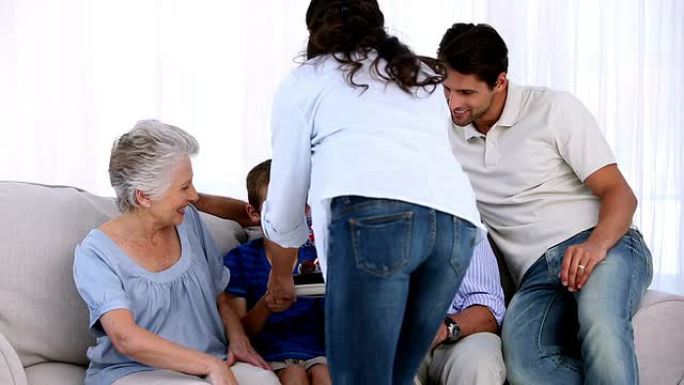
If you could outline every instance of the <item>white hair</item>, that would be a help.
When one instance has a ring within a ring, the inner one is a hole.
[[[199,145],[195,138],[180,128],[155,120],[140,120],[133,129],[116,140],[113,145],[111,152],[109,167],[110,182],[116,193],[116,203],[121,212],[133,211],[139,204],[135,196],[137,189],[149,195],[151,199],[158,199],[165,193],[170,184],[170,172],[173,165],[183,156],[192,156],[197,154],[199,150]]]

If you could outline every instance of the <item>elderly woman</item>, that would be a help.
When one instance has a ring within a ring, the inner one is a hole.
[[[74,277],[79,292],[90,310],[90,331],[98,340],[87,352],[91,362],[85,378],[85,385],[174,384],[183,385],[211,383],[215,385],[278,384],[278,380],[263,360],[252,348],[239,320],[228,305],[224,292],[230,277],[207,229],[192,204],[199,198],[192,182],[193,175],[190,157],[198,152],[198,143],[192,136],[180,129],[157,121],[142,121],[113,144],[109,169],[111,183],[115,190],[121,214],[91,231],[75,250]]]

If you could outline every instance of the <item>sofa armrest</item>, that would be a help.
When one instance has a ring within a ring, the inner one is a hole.
[[[0,331],[0,384],[15,385],[27,385],[26,375],[21,362],[16,352],[4,335]]]
[[[652,290],[648,290],[643,298],[639,309],[633,317],[635,343],[640,375],[640,384],[677,384],[684,379],[684,333],[681,328],[684,323],[684,296]]]

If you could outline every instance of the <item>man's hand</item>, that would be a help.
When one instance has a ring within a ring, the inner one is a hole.
[[[561,268],[560,278],[563,285],[567,287],[570,292],[574,292],[580,290],[586,283],[595,267],[606,258],[607,250],[591,242],[586,242],[568,247],[565,253]]]
[[[229,367],[231,366],[237,361],[245,362],[258,367],[268,370],[273,370],[270,366],[254,349],[250,343],[248,337],[244,334],[239,336],[234,336],[230,339],[229,344],[228,356],[226,361]]]
[[[586,242],[572,246],[567,249],[562,263],[560,276],[562,284],[572,292],[579,290],[586,284],[595,267],[605,259],[609,249],[614,246],[629,229],[637,204],[636,197],[615,164],[610,164],[595,171],[587,177],[584,183],[601,202],[598,221],[589,238]]]
[[[440,322],[440,325],[437,333],[432,343],[430,350],[431,352],[439,345],[444,342],[447,338],[447,330],[446,326],[444,322]]]

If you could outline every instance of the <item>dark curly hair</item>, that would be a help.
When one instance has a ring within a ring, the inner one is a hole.
[[[480,80],[485,82],[491,87],[495,86],[499,73],[508,73],[508,50],[504,41],[494,28],[486,24],[455,23],[445,33],[439,45],[438,52],[438,58],[444,62],[452,69],[465,75],[475,74]]]
[[[341,68],[345,71],[348,84],[368,90],[368,84],[359,84],[354,81],[354,76],[363,66],[362,62],[367,59],[370,51],[375,50],[377,55],[372,64],[372,73],[388,82],[394,82],[404,91],[409,93],[417,88],[422,88],[432,93],[436,86],[444,80],[446,72],[445,67],[436,60],[418,56],[397,38],[386,33],[384,26],[384,16],[380,9],[376,0],[312,0],[306,14],[306,22],[309,33],[309,38],[306,53],[307,60],[323,55],[331,55],[341,64]],[[380,58],[387,62],[381,72],[379,68]],[[427,65],[433,72],[427,71],[423,64]]]

